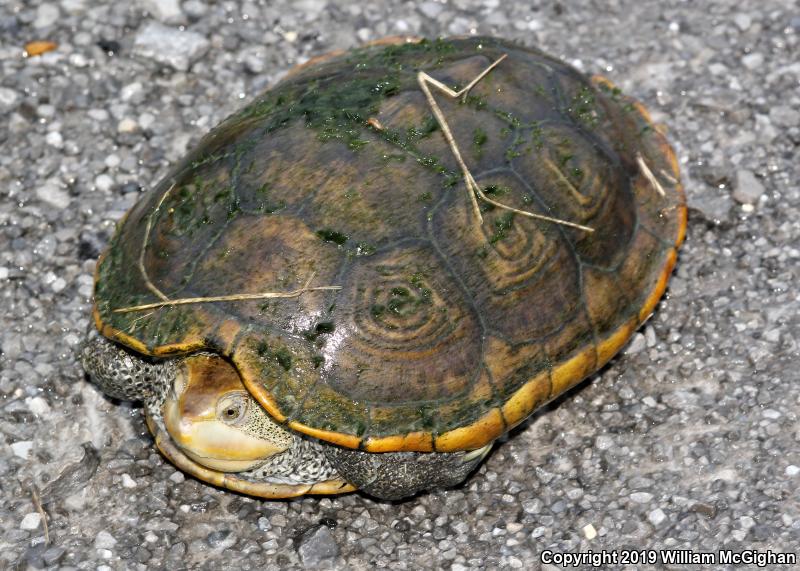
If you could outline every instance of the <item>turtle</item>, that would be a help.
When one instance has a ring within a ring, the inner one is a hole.
[[[653,312],[664,292],[686,230],[686,207],[677,161],[662,126],[654,124],[644,107],[601,76],[588,76],[535,48],[492,36],[434,39],[394,38],[308,60],[215,128],[125,215],[96,267],[93,316],[80,356],[90,379],[110,398],[140,401],[157,447],[176,467],[208,483],[258,497],[277,498],[358,491],[388,501],[463,482],[502,435],[606,364]]]

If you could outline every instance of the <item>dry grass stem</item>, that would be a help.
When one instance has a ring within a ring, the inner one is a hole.
[[[138,267],[148,289],[162,300],[157,302],[114,309],[112,313],[129,313],[174,306],[202,303],[240,301],[267,299],[281,299],[298,297],[304,293],[315,291],[340,290],[341,286],[326,286],[308,287],[315,276],[313,272],[302,288],[288,292],[281,292],[243,293],[219,296],[197,297],[173,299],[169,298],[155,286],[149,278],[145,265],[145,255],[152,227],[153,220],[163,204],[166,198],[175,186],[174,182],[160,199],[156,207],[147,219],[143,242],[138,261]],[[136,321],[150,316],[153,312],[140,317]]]
[[[174,182],[165,193],[161,197],[156,207],[147,219],[143,241],[143,245],[141,249],[138,264],[142,276],[148,289],[158,297],[163,300],[167,301],[168,297],[151,282],[147,273],[144,262],[146,252],[150,234],[152,227],[153,220],[158,213],[166,198],[175,186]]]
[[[342,286],[321,286],[309,287],[310,283],[314,276],[313,273],[303,287],[289,292],[269,292],[246,294],[248,293],[218,296],[183,298],[175,299],[128,307],[113,310],[114,313],[127,313],[172,306],[202,303],[217,302],[246,301],[250,300],[294,298],[308,292],[340,290]]]
[[[33,484],[31,491],[33,504],[40,516],[42,523],[44,534],[45,542],[46,546],[50,544],[49,529],[48,525],[47,514],[42,505],[38,488]]]
[[[506,205],[489,198],[478,185],[466,164],[463,158],[442,110],[436,102],[430,89],[430,84],[452,98],[465,100],[470,90],[494,68],[506,58],[508,54],[503,54],[479,74],[463,88],[459,91],[455,91],[426,73],[420,71],[417,76],[418,82],[450,148],[462,172],[474,214],[482,225],[483,219],[478,203],[478,198],[494,206],[523,216],[546,221],[590,232],[595,231],[590,227],[551,217],[533,213]]]
[[[667,171],[663,169],[662,169],[658,172],[660,172],[661,176],[667,180],[669,182],[674,185],[678,184],[679,181],[670,173]]]
[[[637,163],[643,175],[654,188],[662,197],[667,196],[662,186],[649,167],[644,159],[640,153],[637,153],[636,157]]]

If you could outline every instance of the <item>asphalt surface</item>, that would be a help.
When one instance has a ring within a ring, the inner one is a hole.
[[[461,0],[454,2],[223,2],[207,5],[199,0],[119,2],[1,0],[0,11],[0,569],[277,569],[310,567],[419,569],[546,568],[542,554],[631,549],[800,553],[800,352],[800,184],[797,151],[800,140],[800,9],[796,2],[775,0],[510,2]],[[94,263],[123,213],[208,129],[298,63],[319,54],[392,34],[442,35],[492,33],[540,47],[587,72],[601,72],[650,107],[655,120],[667,125],[681,164],[690,207],[688,238],[666,297],[649,323],[607,368],[515,429],[461,489],[428,494],[400,503],[378,502],[360,494],[270,503],[228,493],[183,476],[155,453],[138,408],[109,401],[86,381],[73,355],[89,317]],[[23,56],[26,42],[52,40],[58,48],[38,56]],[[708,568],[748,568],[718,562]]]

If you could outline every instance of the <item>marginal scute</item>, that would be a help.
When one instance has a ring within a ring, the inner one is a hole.
[[[369,409],[366,404],[343,395],[333,387],[320,379],[308,392],[301,405],[291,415],[293,426],[310,426],[324,432],[316,433],[312,435],[350,447],[357,447],[364,436],[369,423]],[[324,433],[338,433],[347,435],[347,439],[325,437]]]
[[[488,370],[484,367],[480,372],[467,396],[443,400],[435,411],[435,431],[438,435],[435,445],[437,450],[441,450],[440,443],[438,439],[447,434],[458,433],[464,434],[463,427],[470,426],[481,421],[492,410],[497,408],[502,399],[495,386]],[[494,421],[490,426],[495,426]],[[470,439],[475,435],[469,435]],[[451,444],[454,439],[450,439]]]
[[[552,384],[549,370],[546,370],[533,377],[529,378],[527,382],[514,392],[510,396],[503,406],[502,413],[509,429],[515,426],[527,418],[536,408],[550,400],[551,391],[550,388]]]
[[[292,429],[341,446],[375,452],[479,449],[607,362],[651,313],[663,293],[686,228],[686,208],[675,154],[642,107],[602,78],[587,79],[563,63],[540,52],[488,37],[372,46],[326,57],[295,72],[214,130],[126,215],[96,271],[95,321],[102,334],[146,355],[171,356],[201,350],[220,353],[232,362],[247,387],[273,417]],[[461,87],[503,54],[509,56],[474,87],[463,103],[433,89],[466,164],[487,197],[510,207],[590,226],[594,233],[529,218],[479,200],[483,223],[476,217],[460,168],[416,80],[422,70],[453,88]],[[339,286],[340,290],[310,291],[288,298],[193,303],[122,313],[114,310],[169,299],[255,293],[290,293],[306,286]],[[337,481],[318,488],[338,491]]]
[[[554,366],[551,372],[551,392],[549,396],[551,399],[567,391],[589,375],[598,368],[596,348],[592,345],[585,346],[581,349],[565,360],[561,361],[558,365]]]
[[[601,337],[618,328],[629,319],[632,312],[636,310],[635,300],[630,299],[628,289],[616,271],[589,267],[583,267],[583,297],[587,314],[597,333]],[[632,255],[636,255],[635,251]]]
[[[659,276],[642,306],[638,315],[640,323],[644,323],[651,315],[666,289],[668,279],[677,260],[677,252],[674,248],[667,251],[666,261]]]
[[[654,292],[659,291],[658,298],[663,294],[663,288],[657,288],[658,282],[662,280],[666,286],[666,279],[669,274],[664,272],[665,268],[672,269],[672,255],[674,255],[674,247],[666,246],[656,237],[640,226],[637,230],[630,248],[630,254],[622,263],[616,273],[618,283],[625,285],[626,295],[631,302],[629,313],[636,314],[647,305],[648,299],[652,298]],[[654,302],[647,314],[652,311]]]
[[[486,339],[485,360],[487,370],[492,379],[496,380],[498,403],[506,402],[511,395],[534,378],[542,374],[549,380],[550,361],[543,343],[512,344],[499,337],[491,336]]]
[[[439,435],[435,441],[435,449],[439,452],[451,452],[477,449],[483,446],[483,433],[501,433],[505,431],[506,425],[500,409],[494,408],[468,426],[457,428]]]
[[[597,349],[597,353],[598,367],[605,365],[627,342],[640,323],[637,317],[631,317],[621,325],[608,337],[599,342]]]
[[[363,449],[367,452],[388,452],[405,450],[423,452],[431,452],[434,450],[433,445],[433,439],[430,432],[422,431],[409,432],[411,433],[392,436],[369,438],[363,442]]]

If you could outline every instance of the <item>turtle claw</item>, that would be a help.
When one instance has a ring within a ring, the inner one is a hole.
[[[476,459],[481,460],[489,453],[493,445],[493,442],[492,442],[478,449],[469,452],[462,457],[462,462],[466,463]]]

